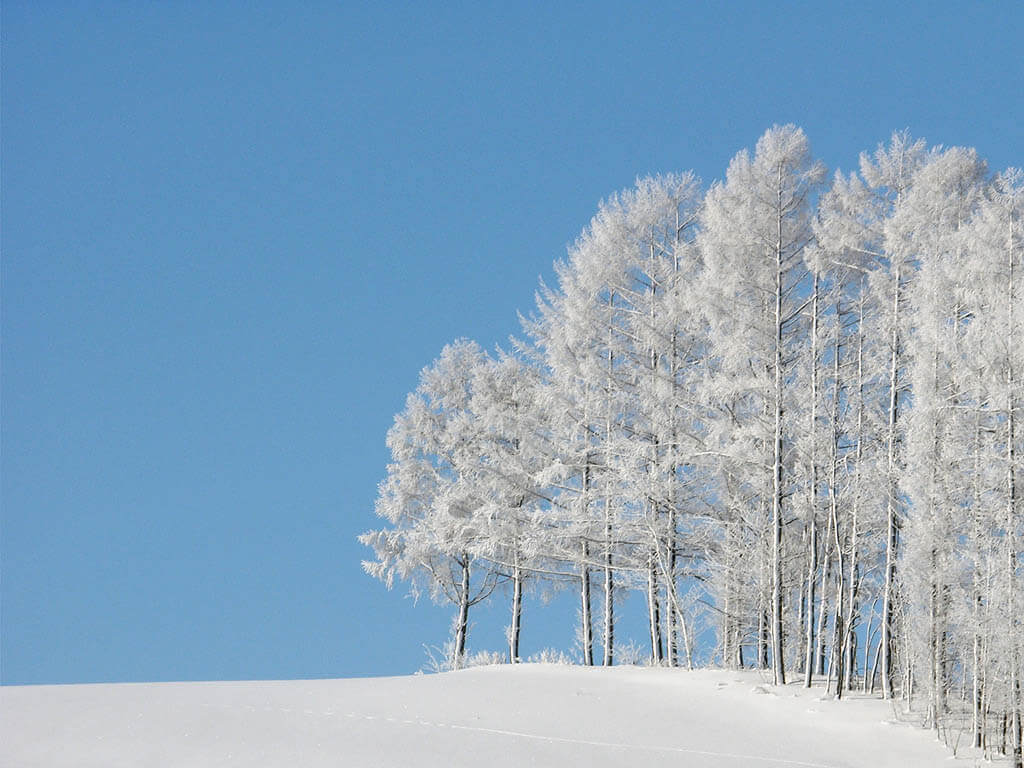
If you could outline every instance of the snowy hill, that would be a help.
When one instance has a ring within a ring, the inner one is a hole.
[[[950,764],[950,753],[926,731],[895,721],[890,705],[874,699],[825,700],[820,689],[808,691],[796,685],[772,688],[755,673],[618,667],[610,669],[539,665],[481,667],[442,675],[340,680],[5,687],[0,690],[0,761],[6,768],[153,766],[355,766],[382,767],[479,766],[687,766],[693,768],[929,768]]]

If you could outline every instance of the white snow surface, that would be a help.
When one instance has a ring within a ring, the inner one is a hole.
[[[439,675],[329,680],[0,687],[0,764],[7,767],[228,766],[264,767],[365,766],[374,768],[451,766],[625,766],[707,768],[926,768],[949,764],[950,754],[928,731],[897,721],[889,703],[857,696],[839,702],[822,696],[822,690],[771,686],[755,672],[697,671],[632,667],[592,668],[550,665],[487,666]]]

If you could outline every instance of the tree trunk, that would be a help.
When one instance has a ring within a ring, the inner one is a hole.
[[[612,481],[609,475],[611,471],[612,439],[612,418],[609,404],[605,419],[605,496],[604,500],[605,528],[604,607],[603,662],[606,667],[614,664],[614,592],[613,559],[613,530],[611,488]],[[612,387],[614,363],[614,356],[611,350],[611,330],[609,327],[609,340],[607,386],[610,393]],[[615,293],[611,293],[608,302],[610,308],[614,303]]]
[[[893,619],[895,610],[894,599],[898,526],[896,502],[897,493],[896,440],[896,428],[899,402],[898,396],[899,335],[901,272],[897,267],[893,287],[894,295],[892,313],[888,422],[887,451],[887,472],[888,482],[887,505],[887,527],[881,634],[881,666],[883,697],[889,700],[893,695]]]
[[[466,642],[468,630],[468,618],[470,587],[470,572],[468,555],[464,555],[459,562],[462,570],[462,579],[458,594],[459,602],[455,630],[455,639],[451,664],[453,669],[461,668],[465,655]]]
[[[612,527],[610,519],[610,501],[606,500],[605,558],[604,577],[604,602],[603,665],[612,666],[614,662],[614,578],[612,566]]]
[[[770,635],[770,616],[766,609],[759,612],[758,651],[758,669],[768,669],[770,661],[771,640]]]
[[[849,590],[847,607],[846,632],[847,639],[846,670],[847,689],[853,690],[857,662],[856,658],[859,585],[859,539],[859,519],[862,481],[861,470],[863,459],[864,435],[864,374],[863,359],[865,288],[862,280],[858,314],[857,335],[857,402],[854,495],[852,507],[850,541]],[[864,673],[867,674],[866,663]]]
[[[660,665],[663,659],[663,650],[659,598],[659,589],[655,556],[652,552],[648,557],[648,600],[651,646],[651,656],[653,664]]]
[[[669,511],[668,571],[665,576],[666,582],[666,590],[669,594],[666,621],[666,634],[668,658],[668,663],[670,667],[678,666],[678,637],[677,620],[682,618],[674,608],[676,601],[671,599],[671,595],[676,591],[675,579],[677,554],[676,549],[676,512],[674,506]]]
[[[835,548],[837,576],[833,624],[833,639],[828,674],[830,679],[835,673],[836,679],[836,695],[841,698],[843,683],[843,661],[845,633],[844,626],[844,558],[838,518],[839,489],[838,482],[838,469],[840,461],[840,436],[839,407],[842,391],[840,375],[841,330],[841,303],[837,300],[835,309],[837,322],[833,354],[833,389],[831,418],[832,432],[831,460],[829,496],[830,506],[830,525],[834,538],[832,542]]]
[[[831,553],[834,537],[833,528],[834,518],[830,513],[828,517],[826,533],[823,549],[823,558],[820,589],[821,594],[817,622],[817,637],[815,657],[815,673],[820,676],[825,674],[826,646],[826,631],[828,623],[828,600],[826,600],[828,579],[831,572]]]
[[[583,563],[581,567],[581,643],[583,650],[583,662],[585,666],[593,666],[594,662],[593,655],[593,638],[590,570],[587,564],[589,557],[589,544],[584,540],[582,547]]]
[[[522,609],[522,585],[523,575],[518,563],[514,569],[513,576],[512,619],[509,640],[510,644],[509,655],[510,663],[515,664],[519,662],[519,647]],[[518,552],[516,552],[516,559],[518,562]]]
[[[806,626],[805,669],[804,667],[805,677],[804,684],[807,689],[811,687],[814,670],[816,653],[815,632],[815,604],[817,569],[817,534],[816,521],[812,515],[809,551],[811,556],[808,568],[806,594],[807,592],[805,618]]]
[[[673,571],[666,564],[658,550],[654,550],[652,563],[660,570],[662,577],[665,581],[665,610],[669,618],[673,619],[682,635],[684,651],[688,667],[691,671],[694,667],[693,662],[692,645],[682,604],[679,599],[675,581],[670,575]],[[729,626],[726,618],[724,641],[727,647]],[[728,592],[727,590],[725,616],[728,617]]]
[[[1009,239],[1009,256],[1007,294],[1008,301],[1007,310],[1009,334],[1008,343],[1007,370],[1007,508],[1006,536],[1008,545],[1007,572],[1008,580],[1009,636],[1012,640],[1010,690],[1012,710],[1012,733],[1013,753],[1012,757],[1014,768],[1024,768],[1024,746],[1022,742],[1022,707],[1020,669],[1021,638],[1020,617],[1016,606],[1015,583],[1015,573],[1018,547],[1014,539],[1017,499],[1017,485],[1015,473],[1015,416],[1017,405],[1014,399],[1015,384],[1012,354],[1018,342],[1015,338],[1014,297],[1015,268],[1013,242],[1013,220],[1011,216]]]
[[[774,423],[772,473],[772,570],[771,593],[771,628],[773,684],[785,685],[783,618],[782,537],[783,465],[783,316],[782,171],[781,164],[779,168],[777,222],[775,297],[774,404]]]
[[[808,489],[808,513],[810,520],[810,529],[808,545],[808,567],[806,585],[806,607],[804,612],[805,628],[804,685],[808,688],[812,685],[814,650],[815,646],[814,634],[815,580],[817,565],[817,522],[816,518],[817,496],[817,426],[818,372],[817,338],[818,334],[819,274],[815,271],[813,279],[811,341],[811,367],[810,420],[809,425],[811,446],[810,451],[810,481]]]
[[[591,594],[591,574],[589,565],[590,555],[590,546],[588,541],[585,537],[582,542],[582,558],[580,571],[581,587],[581,625],[580,640],[583,651],[583,662],[586,667],[594,665],[593,648],[594,644],[593,635],[592,603]],[[585,461],[583,469],[581,503],[582,508],[580,518],[584,520],[589,519],[589,501],[591,458],[588,454]]]
[[[931,660],[931,719],[934,730],[938,733],[939,729],[939,719],[943,711],[942,696],[945,683],[942,675],[941,660],[942,651],[940,638],[939,615],[939,594],[937,552],[933,547],[931,554],[931,580],[929,615],[930,620],[929,631],[929,644]]]
[[[971,667],[972,747],[979,748],[983,744],[983,725],[982,718],[983,696],[982,679],[983,675],[982,662],[982,654],[981,613],[983,605],[983,587],[981,583],[981,571],[980,552],[975,550],[972,584],[972,650]],[[981,411],[975,418],[973,477],[972,539],[976,547],[980,546],[982,495],[980,486],[981,474],[982,439]]]

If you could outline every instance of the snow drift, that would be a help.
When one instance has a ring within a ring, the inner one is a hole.
[[[944,764],[950,755],[927,731],[898,722],[889,703],[855,696],[841,702],[822,698],[821,690],[770,686],[757,673],[621,667],[608,669],[548,665],[490,666],[437,675],[369,679],[5,687],[1,689],[0,762],[8,768],[118,766],[397,766],[622,766],[716,768],[931,768]]]

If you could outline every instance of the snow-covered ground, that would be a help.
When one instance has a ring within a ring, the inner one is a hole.
[[[0,691],[0,763],[7,768],[153,766],[339,767],[522,766],[685,766],[689,768],[932,768],[955,763],[930,732],[896,721],[888,703],[856,697],[842,702],[823,699],[821,689],[807,691],[796,685],[773,689],[755,673],[617,667],[610,669],[541,665],[481,667],[439,675],[341,680],[4,687]]]

